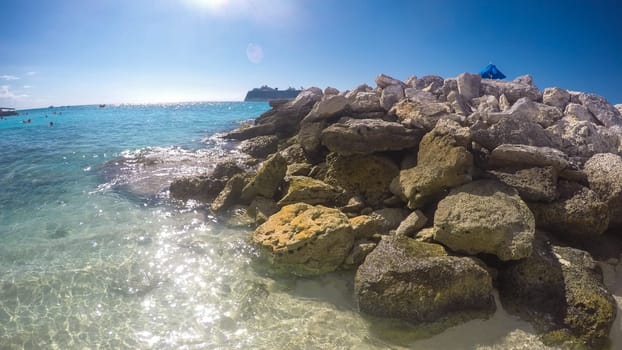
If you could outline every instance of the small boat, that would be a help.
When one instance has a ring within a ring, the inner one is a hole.
[[[106,107],[106,104],[99,104],[99,108],[103,108]]]
[[[14,108],[8,108],[0,107],[0,116],[11,116],[18,115]]]

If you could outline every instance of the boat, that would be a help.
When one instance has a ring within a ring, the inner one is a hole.
[[[255,88],[247,92],[244,102],[263,102],[277,100],[290,100],[295,99],[302,90],[298,90],[292,87],[285,90],[280,90],[277,88],[272,88],[266,85],[264,85],[259,88]]]
[[[0,116],[11,116],[18,115],[14,108],[10,108],[0,107]]]
[[[106,107],[106,104],[99,104],[99,108],[103,108]]]

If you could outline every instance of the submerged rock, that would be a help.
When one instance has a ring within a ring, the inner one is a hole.
[[[340,211],[322,206],[313,206],[301,203],[285,206],[256,229],[252,235],[252,241],[260,246],[268,252],[275,270],[302,276],[317,275],[336,270],[344,261],[353,246],[354,236],[348,218]]]
[[[375,316],[397,318],[416,323],[436,323],[436,333],[454,325],[475,318],[487,318],[496,310],[492,294],[492,280],[488,272],[472,259],[467,257],[449,256],[442,246],[435,244],[423,243],[404,236],[384,236],[378,245],[366,258],[357,271],[355,278],[355,298],[361,311]]]
[[[473,255],[481,253],[493,254],[505,261],[521,259],[530,255],[535,231],[535,220],[528,206],[523,202],[514,189],[495,181],[487,180],[480,180],[453,189],[448,196],[439,202],[434,217],[434,239],[455,251]]]
[[[519,315],[533,324],[539,332],[544,333],[543,340],[550,345],[564,345],[564,348],[578,348],[587,347],[596,349],[603,348],[608,342],[608,335],[616,315],[616,302],[603,284],[601,274],[596,264],[588,253],[572,248],[552,245],[543,234],[537,234],[533,252],[528,258],[511,263],[501,271],[499,279],[501,300],[506,310]]]

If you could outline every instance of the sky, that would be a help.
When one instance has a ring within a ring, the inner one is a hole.
[[[447,78],[466,72],[476,72],[492,61],[510,79],[530,73],[539,89],[553,86],[603,95],[612,103],[622,103],[622,7],[613,0],[516,1],[392,0],[22,0],[0,0],[0,107],[24,108],[103,103],[147,103],[193,101],[242,101],[247,90],[264,85],[285,89],[289,87],[332,86],[344,91],[366,82],[374,87],[374,77],[381,72],[402,80],[414,75],[435,74]]]

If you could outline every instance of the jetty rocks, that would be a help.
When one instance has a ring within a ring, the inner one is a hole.
[[[479,75],[466,73],[446,80],[438,76],[411,77],[404,81],[380,74],[374,88],[364,84],[347,91],[313,88],[302,91],[293,101],[271,102],[272,108],[252,122],[222,136],[239,143],[238,150],[256,158],[256,165],[223,163],[214,174],[177,180],[171,186],[171,196],[181,200],[192,198],[204,202],[228,224],[252,227],[251,241],[260,248],[275,272],[307,277],[345,269],[354,270],[354,297],[362,314],[400,319],[433,331],[421,333],[428,335],[474,318],[488,318],[495,312],[495,289],[505,309],[532,323],[545,343],[570,348],[606,349],[617,306],[604,281],[600,266],[619,263],[622,244],[622,110],[596,95],[554,88],[538,89],[529,75],[508,81],[482,79]]]

